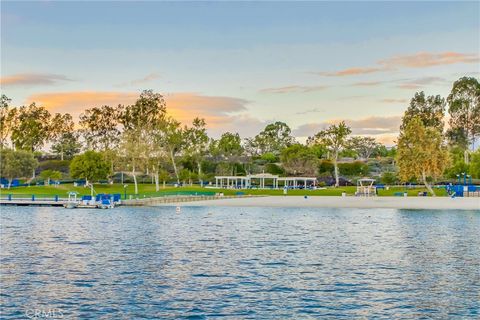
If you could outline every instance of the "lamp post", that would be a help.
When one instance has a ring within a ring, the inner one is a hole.
[[[128,199],[127,198],[127,190],[126,192],[128,185],[126,184],[122,187],[124,187],[124,200]]]

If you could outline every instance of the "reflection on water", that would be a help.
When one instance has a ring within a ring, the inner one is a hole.
[[[480,316],[480,212],[335,209],[221,208],[183,208],[179,215],[174,208],[117,208],[113,210],[67,210],[59,208],[28,208],[2,207],[1,212],[1,318],[28,318],[33,310],[40,310],[60,318],[176,318],[180,317],[205,318],[224,315],[233,318],[314,318],[320,316],[340,317],[435,318],[471,318]]]

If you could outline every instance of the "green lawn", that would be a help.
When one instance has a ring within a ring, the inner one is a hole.
[[[151,184],[139,184],[139,198],[165,195],[210,192],[217,193],[221,192],[227,195],[234,195],[238,192],[242,192],[247,195],[283,195],[283,190],[257,190],[253,189],[247,190],[223,189],[218,189],[202,188],[198,186],[188,186],[176,188],[172,187],[163,188],[158,192],[155,191],[155,186]],[[66,197],[68,191],[75,191],[82,195],[86,195],[90,194],[90,188],[78,187],[74,187],[72,183],[56,186],[41,186],[19,187],[8,189],[0,189],[0,196],[4,198],[10,194],[14,197],[16,196],[29,197],[34,194],[37,198],[46,197],[52,197],[55,195],[62,197]],[[321,190],[288,190],[288,196],[302,196],[306,195],[313,196],[340,196],[344,191],[349,195],[354,195],[357,187],[351,186],[352,187],[329,188]],[[120,193],[124,197],[124,187],[120,184],[109,185],[107,184],[95,184],[94,189],[96,193]],[[393,187],[388,190],[379,190],[379,196],[392,196],[396,193],[405,191],[405,187]],[[418,192],[423,191],[427,191],[423,188],[417,188],[407,190],[409,196],[417,196]],[[126,189],[127,197],[134,194],[134,186],[130,183]],[[447,196],[444,188],[436,190],[438,196]]]

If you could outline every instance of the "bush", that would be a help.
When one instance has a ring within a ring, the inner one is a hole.
[[[280,175],[284,174],[284,170],[279,166],[277,164],[271,163],[267,163],[265,166],[265,172],[268,173],[275,175]]]
[[[324,160],[320,162],[318,169],[319,174],[328,173],[333,173],[334,171],[334,167],[333,163],[329,160]]]
[[[265,161],[267,163],[273,163],[278,161],[278,157],[274,154],[270,152],[267,152],[261,156],[261,160]]]
[[[355,162],[347,163],[342,163],[338,164],[339,170],[341,175],[348,176],[365,176],[369,174],[369,169],[368,165],[360,161],[353,161]]]
[[[392,172],[384,172],[381,177],[381,182],[384,184],[391,185],[395,184],[398,180],[396,174]]]
[[[39,163],[39,165],[36,171],[37,174],[43,171],[48,170],[59,171],[65,174],[69,174],[69,169],[70,161],[68,160],[47,160]]]

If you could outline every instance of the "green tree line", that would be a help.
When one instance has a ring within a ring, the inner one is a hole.
[[[70,177],[93,181],[110,178],[117,172],[126,172],[132,179],[137,193],[138,177],[143,174],[152,177],[157,190],[172,178],[176,183],[202,183],[210,178],[212,174],[237,175],[264,171],[273,173],[306,176],[331,174],[335,186],[341,185],[341,176],[350,174],[367,175],[369,171],[365,164],[372,158],[391,158],[392,168],[382,173],[386,181],[417,181],[423,183],[433,193],[430,184],[442,177],[449,177],[461,172],[480,177],[479,153],[473,151],[480,134],[480,86],[477,79],[464,77],[454,83],[450,94],[446,99],[439,96],[426,96],[424,92],[419,92],[414,95],[403,117],[396,148],[388,148],[371,137],[354,135],[345,122],[334,124],[309,137],[304,145],[297,141],[288,125],[282,122],[270,123],[254,137],[242,138],[238,133],[226,132],[216,139],[208,136],[206,120],[196,117],[191,124],[182,124],[167,113],[167,105],[163,96],[151,90],[144,90],[132,105],[96,106],[86,109],[80,116],[77,124],[69,113],[51,113],[44,107],[33,103],[27,106],[14,107],[6,96],[2,94],[0,109],[0,141],[2,168],[1,176],[8,179],[34,177],[32,173],[39,164],[35,155],[49,147],[49,152],[61,160],[70,160]],[[43,173],[45,179],[58,179],[58,172]],[[356,159],[360,164],[344,164],[346,157]],[[332,168],[324,172],[322,168]]]

